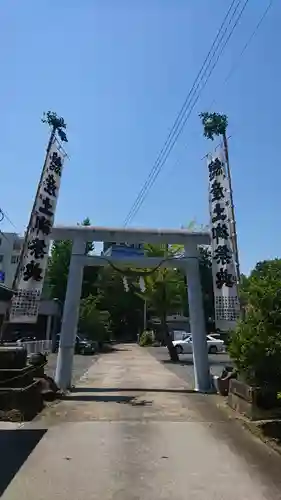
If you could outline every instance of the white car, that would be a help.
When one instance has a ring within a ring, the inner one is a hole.
[[[184,339],[180,340],[173,341],[173,345],[175,346],[178,353],[179,354],[191,354],[193,350],[192,337],[189,333]],[[207,335],[207,339],[208,353],[212,354],[216,354],[221,352],[225,352],[225,347],[224,343],[221,339],[217,339],[211,336],[212,335]]]

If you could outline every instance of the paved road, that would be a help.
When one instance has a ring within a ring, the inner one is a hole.
[[[75,390],[59,403],[46,409],[38,420],[29,425],[26,430],[15,431],[14,440],[5,449],[5,459],[1,468],[2,478],[12,451],[18,466],[18,473],[2,486],[3,500],[193,500],[281,500],[281,458],[249,433],[234,419],[230,419],[225,412],[217,408],[215,403],[217,396],[197,394],[189,391],[186,383],[154,358],[147,350],[134,345],[128,345],[115,352],[100,357],[87,373],[87,377],[79,382]],[[26,459],[21,467],[24,457],[16,453],[16,441],[20,437],[23,441],[22,446],[26,448]]]
[[[78,354],[74,356],[73,377],[72,383],[75,384],[83,375],[94,362],[98,359],[98,355],[92,356],[83,356]],[[56,368],[57,358],[57,354],[50,354],[48,357],[48,364],[46,368],[46,372],[49,376],[54,377]]]
[[[147,348],[150,353],[167,368],[177,375],[179,377],[190,384],[192,386],[194,386],[194,375],[193,362],[192,355],[180,355],[180,363],[175,363],[171,362],[168,352],[166,347],[150,347],[152,348]],[[229,356],[225,353],[220,354],[209,355],[210,370],[213,375],[220,375],[223,367],[230,364]]]

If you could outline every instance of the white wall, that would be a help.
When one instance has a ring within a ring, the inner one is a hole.
[[[54,300],[41,300],[40,303],[39,310],[39,314],[41,315],[45,315],[60,316],[61,314],[60,308],[60,304]],[[9,304],[9,302],[0,301],[0,315],[4,314]]]
[[[20,252],[23,241],[23,238],[19,237],[17,233],[7,233],[0,233],[0,271],[5,272],[5,279],[1,281],[6,286],[11,288],[13,280],[17,267],[18,259],[20,255]]]

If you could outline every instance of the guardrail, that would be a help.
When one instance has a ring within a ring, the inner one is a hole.
[[[25,347],[27,351],[27,355],[29,356],[33,354],[39,353],[48,354],[51,352],[52,348],[52,341],[50,340],[41,340],[39,341],[29,341],[21,342],[20,345]]]

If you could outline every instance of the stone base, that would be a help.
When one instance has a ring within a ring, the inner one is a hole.
[[[43,408],[43,398],[40,389],[40,385],[39,381],[34,381],[29,386],[22,388],[0,388],[0,420],[17,421],[24,421],[32,420]]]
[[[26,366],[27,358],[27,351],[21,346],[14,346],[0,345],[0,369],[21,369]]]
[[[15,387],[21,388],[30,385],[33,381],[35,373],[35,367],[27,365],[22,368],[0,368],[0,388],[10,387],[11,388],[17,388]]]
[[[281,418],[281,409],[280,407],[264,409],[257,405],[258,396],[260,389],[248,385],[240,381],[235,380],[231,379],[229,384],[228,403],[231,408],[237,411],[251,420],[269,420]]]

